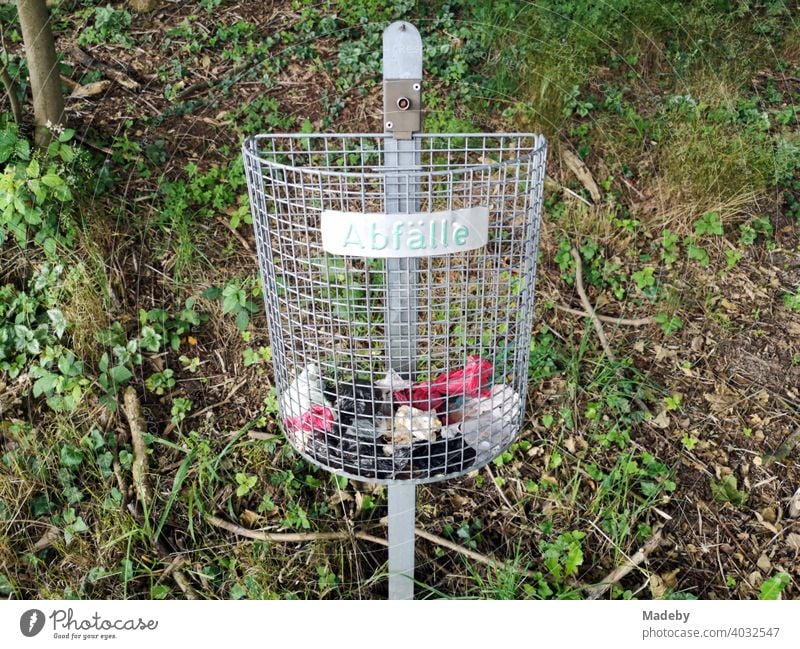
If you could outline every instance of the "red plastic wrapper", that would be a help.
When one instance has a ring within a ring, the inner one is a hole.
[[[489,385],[493,375],[493,366],[490,361],[482,359],[478,356],[470,356],[465,367],[440,375],[432,382],[422,382],[416,383],[409,389],[397,391],[393,394],[395,401],[402,405],[410,405],[423,411],[438,410],[447,398],[458,396],[474,397],[479,395],[486,396],[492,394]]]
[[[401,405],[410,405],[420,410],[425,411],[435,410],[440,407],[444,400],[443,394],[437,389],[433,389],[433,386],[427,382],[421,382],[413,385],[411,389],[397,391],[393,393],[394,400]]]
[[[331,430],[335,420],[335,416],[333,412],[330,408],[315,403],[311,408],[300,416],[285,419],[283,424],[291,431],[295,432],[299,431],[310,432],[327,432]]]
[[[463,395],[469,397],[477,396],[491,381],[493,373],[493,366],[490,361],[482,359],[478,356],[470,356],[467,363],[463,369],[455,370],[447,374],[440,375],[433,381],[432,389],[442,394],[449,396]]]

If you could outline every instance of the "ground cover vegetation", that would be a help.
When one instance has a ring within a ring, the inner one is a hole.
[[[798,596],[800,392],[800,35],[796,2],[777,0],[641,0],[502,2],[372,0],[162,2],[143,12],[126,3],[64,0],[50,4],[67,118],[47,147],[34,146],[27,65],[15,5],[0,4],[1,59],[24,113],[18,124],[4,95],[0,121],[0,595],[18,598],[380,598],[386,595],[385,513],[386,489],[331,476],[300,459],[281,434],[241,156],[240,140],[255,131],[368,132],[380,130],[381,31],[392,19],[405,18],[419,26],[425,45],[425,129],[432,132],[535,130],[550,138],[526,424],[518,441],[484,470],[418,490],[418,597],[565,598],[773,598]],[[628,569],[605,588],[596,586],[621,566]],[[643,546],[647,560],[630,562]]]

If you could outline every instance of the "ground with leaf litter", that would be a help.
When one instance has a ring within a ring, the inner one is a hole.
[[[779,12],[775,19],[758,8],[717,28],[695,14],[680,15],[686,34],[714,34],[731,47],[706,50],[693,62],[684,46],[644,23],[627,50],[621,43],[581,62],[588,75],[555,91],[525,79],[559,75],[556,61],[520,57],[521,64],[503,57],[504,32],[479,33],[480,16],[437,5],[405,16],[420,25],[426,44],[427,131],[544,129],[550,139],[527,418],[520,440],[485,470],[418,490],[417,591],[419,597],[749,598],[798,595],[800,392],[800,257],[798,242],[800,43]],[[6,530],[0,533],[0,589],[16,597],[386,597],[385,488],[332,477],[304,462],[286,443],[279,422],[239,147],[243,135],[258,131],[369,132],[380,130],[379,33],[395,12],[390,3],[236,3],[208,0],[199,4],[167,2],[142,15],[88,3],[56,9],[56,33],[74,142],[91,157],[73,241],[62,262],[78,272],[58,287],[57,302],[69,325],[64,343],[82,362],[87,381],[76,406],[56,409],[31,388],[37,374],[0,375],[1,490]],[[45,258],[4,244],[0,283],[23,287]],[[98,379],[118,359],[118,389],[104,390]],[[585,302],[600,315],[611,353],[604,351]],[[137,353],[121,358],[114,348],[131,344]],[[731,71],[738,55],[748,76]],[[22,48],[7,34],[12,57]],[[509,87],[508,70],[523,80]]]

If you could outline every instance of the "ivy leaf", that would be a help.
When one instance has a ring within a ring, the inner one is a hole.
[[[695,232],[698,236],[709,235],[723,235],[723,227],[718,211],[706,212],[699,220],[694,222],[694,228]]]
[[[30,144],[25,138],[21,138],[16,140],[14,147],[15,152],[16,156],[23,160],[30,160]]]
[[[83,517],[77,517],[75,521],[71,526],[74,533],[78,533],[83,532],[88,530],[88,526],[82,518]]]
[[[9,596],[13,594],[14,590],[13,586],[11,582],[8,578],[6,574],[0,572],[0,596]]]
[[[59,309],[48,309],[47,314],[52,324],[57,337],[60,339],[63,335],[68,325],[68,324],[61,310]]]
[[[43,374],[40,378],[36,380],[33,386],[33,396],[37,398],[44,394],[52,393],[58,381],[58,376],[48,372]]]
[[[78,467],[83,462],[84,456],[82,452],[76,447],[69,444],[65,444],[61,447],[60,456],[60,462],[63,467],[70,468]]]
[[[219,287],[213,286],[205,290],[201,295],[204,298],[210,300],[217,300],[222,295],[222,291]]]
[[[697,260],[702,267],[708,267],[710,260],[709,256],[706,250],[695,244],[689,244],[687,247],[687,255],[689,259]]]
[[[10,158],[14,152],[17,139],[15,128],[6,130],[0,131],[0,163],[4,162]]]

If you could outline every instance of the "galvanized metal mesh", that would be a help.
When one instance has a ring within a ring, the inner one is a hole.
[[[484,465],[511,444],[522,427],[525,406],[546,143],[541,136],[529,134],[414,135],[418,164],[408,169],[386,169],[387,135],[297,135],[252,136],[243,147],[271,343],[280,414],[289,442],[308,460],[350,478],[387,483],[402,481],[429,482],[459,475]],[[489,241],[483,248],[450,254],[397,260],[327,254],[321,244],[320,217],[323,210],[376,213],[387,211],[387,193],[401,196],[408,211],[427,212],[482,206],[489,207]],[[398,318],[395,289],[400,281],[409,297],[400,312],[403,328],[391,327],[388,318]]]

